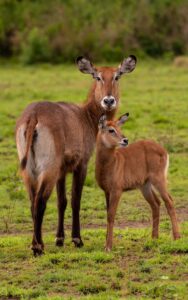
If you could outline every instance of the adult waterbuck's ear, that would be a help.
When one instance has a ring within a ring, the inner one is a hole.
[[[86,74],[91,74],[95,79],[97,76],[98,71],[97,73],[97,71],[89,60],[81,56],[76,59],[76,60],[78,67],[80,71]]]
[[[121,116],[119,118],[116,123],[118,126],[122,126],[128,119],[129,115],[129,113],[126,113]]]
[[[104,114],[100,117],[98,127],[100,129],[105,129],[106,127],[107,119],[105,114]]]
[[[128,58],[124,59],[120,66],[118,68],[116,74],[116,78],[118,79],[120,78],[122,74],[132,72],[135,68],[137,61],[136,57],[134,55],[130,55]]]

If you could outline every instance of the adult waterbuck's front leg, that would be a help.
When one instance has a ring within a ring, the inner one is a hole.
[[[58,181],[56,185],[57,193],[57,197],[58,215],[58,225],[56,237],[56,245],[59,246],[63,246],[64,242],[65,235],[64,232],[64,216],[67,205],[66,191],[65,182],[65,174],[62,174],[61,178]]]
[[[82,247],[83,245],[83,243],[80,234],[80,204],[83,187],[87,171],[87,164],[85,163],[80,165],[79,165],[73,174],[72,194],[72,199],[71,203],[72,207],[72,240],[74,243],[76,247]]]

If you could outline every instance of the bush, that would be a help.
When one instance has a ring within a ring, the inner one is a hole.
[[[50,53],[49,45],[47,37],[43,35],[42,34],[37,28],[35,28],[31,30],[28,36],[27,43],[26,42],[23,48],[23,50],[22,59],[24,63],[29,64],[37,63],[41,62],[45,62],[49,61],[51,56]]]
[[[49,61],[54,62],[69,61],[73,62],[77,55],[87,55],[91,57],[96,61],[103,60],[113,61],[120,60],[126,55],[130,53],[140,53],[142,57],[147,56],[155,57],[164,56],[169,53],[173,56],[186,54],[188,51],[188,42],[187,37],[188,27],[187,23],[188,5],[187,0],[142,0],[138,1],[134,0],[103,0],[102,2],[95,0],[88,1],[84,0],[79,1],[75,0],[69,0],[67,1],[59,0],[22,1],[0,0],[0,56],[17,56],[21,54],[23,61],[26,63],[44,62]]]

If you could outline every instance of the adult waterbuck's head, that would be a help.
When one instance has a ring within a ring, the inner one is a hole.
[[[118,82],[122,75],[128,73],[132,72],[135,68],[136,64],[136,57],[131,54],[128,58],[124,59],[122,63],[117,67],[97,67],[93,66],[91,62],[86,58],[82,57],[78,57],[77,60],[78,67],[80,71],[86,74],[91,74],[94,79],[96,80],[94,86],[94,92],[95,100],[101,107],[106,112],[115,110],[117,108],[119,99],[119,95]]]

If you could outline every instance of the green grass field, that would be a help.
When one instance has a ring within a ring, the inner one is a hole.
[[[14,129],[16,120],[26,105],[34,101],[45,100],[59,101],[64,100],[69,102],[80,103],[85,100],[92,80],[89,76],[80,73],[75,66],[54,66],[46,65],[23,68],[22,66],[2,64],[0,70],[0,299],[51,299],[55,300],[68,299],[188,299],[188,154],[188,141],[187,137],[188,129],[188,86],[187,82],[188,70],[183,68],[179,68],[161,61],[153,62],[140,63],[132,74],[123,77],[120,84],[121,94],[121,102],[119,113],[130,112],[130,118],[124,127],[124,132],[131,142],[141,138],[152,138],[164,145],[170,154],[169,189],[174,199],[181,227],[182,239],[172,242],[170,223],[163,202],[161,209],[160,240],[151,241],[151,215],[149,207],[138,191],[123,194],[117,213],[113,252],[109,253],[104,252],[106,217],[104,196],[102,191],[97,187],[94,177],[94,154],[90,162],[82,199],[81,219],[83,240],[86,245],[81,249],[74,248],[70,236],[71,214],[70,203],[67,209],[65,222],[66,226],[66,239],[64,248],[55,247],[54,242],[57,220],[56,197],[55,193],[49,198],[43,225],[45,248],[45,253],[42,257],[34,258],[30,249],[30,245],[32,234],[32,225],[30,213],[30,204],[22,181],[19,175],[19,169],[14,137]],[[67,181],[67,192],[70,199],[71,175]]]

